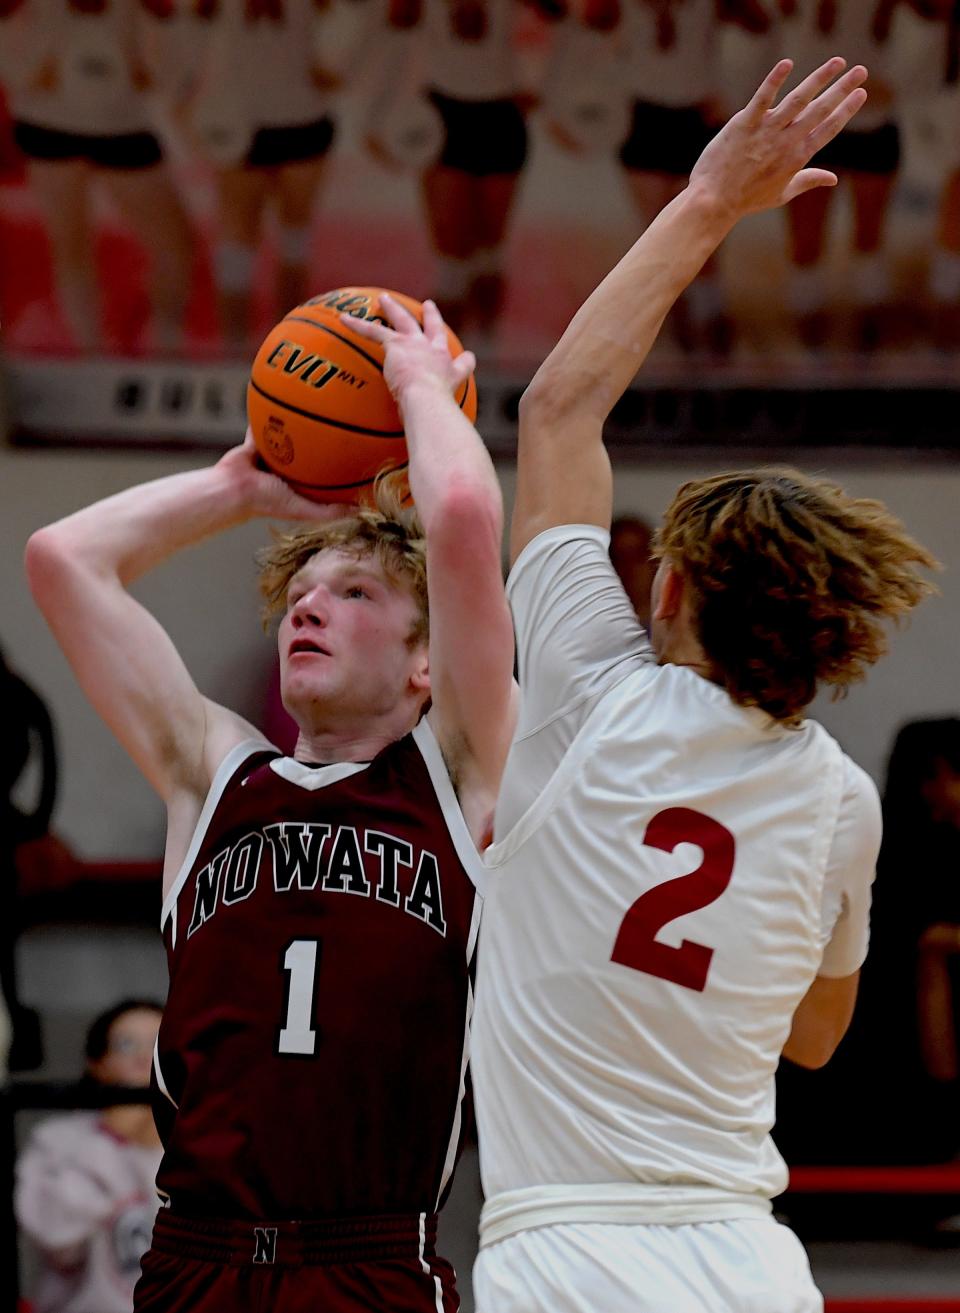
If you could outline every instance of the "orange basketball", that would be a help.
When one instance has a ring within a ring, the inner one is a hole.
[[[407,451],[399,413],[382,375],[384,348],[344,326],[340,313],[387,322],[380,311],[381,288],[349,287],[322,294],[293,309],[268,335],[255,357],[247,390],[248,421],[264,464],[306,496],[318,501],[368,502],[374,480],[385,467],[405,467]],[[477,414],[476,384],[472,376],[458,391],[455,399],[472,422]],[[422,304],[405,295],[389,292],[422,322]],[[464,348],[449,329],[450,354],[456,355]]]

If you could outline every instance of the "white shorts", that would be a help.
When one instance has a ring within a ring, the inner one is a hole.
[[[476,1313],[823,1313],[823,1300],[813,1282],[806,1253],[793,1232],[769,1217],[674,1225],[571,1223],[525,1230],[480,1250],[473,1280]]]

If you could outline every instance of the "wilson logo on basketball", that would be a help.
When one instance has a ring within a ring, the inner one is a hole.
[[[382,316],[372,312],[372,297],[348,291],[337,290],[314,298],[304,304],[309,305],[322,305],[339,312],[387,325],[387,320]]]

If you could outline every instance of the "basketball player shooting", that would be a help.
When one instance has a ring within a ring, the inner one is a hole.
[[[601,426],[645,357],[670,306],[738,219],[836,179],[804,164],[863,104],[866,69],[833,59],[781,96],[792,65],[783,60],[701,155],[688,183],[581,308],[523,396],[509,585],[521,674],[521,714],[498,798],[480,953],[472,1064],[485,1202],[474,1286],[478,1313],[813,1313],[823,1307],[800,1243],[770,1215],[787,1173],[769,1134],[774,1118],[774,1073],[781,1055],[813,1068],[828,1060],[848,1024],[867,943],[869,893],[879,842],[879,804],[873,783],[805,713],[819,686],[843,690],[884,651],[883,621],[906,614],[931,588],[919,572],[936,564],[884,507],[792,470],[744,470],[689,482],[676,493],[656,536],[650,631],[642,629],[607,557],[613,484]]]
[[[436,1211],[449,1183],[459,1147],[473,957],[483,873],[476,844],[487,830],[512,726],[512,632],[501,581],[501,493],[485,447],[451,395],[473,366],[469,355],[452,360],[436,307],[425,307],[425,332],[396,302],[387,304],[385,373],[400,406],[410,453],[410,482],[421,523],[382,487],[377,511],[315,505],[255,465],[251,439],[212,466],[132,488],[39,531],[28,543],[27,566],[34,595],[92,704],[167,805],[162,925],[172,978],[154,1068],[155,1107],[165,1149],[157,1184],[164,1201],[136,1295],[137,1310],[288,1313],[308,1307],[342,1313],[384,1309],[452,1313],[458,1305],[452,1268],[435,1254]],[[301,730],[294,755],[285,759],[241,716],[201,695],[167,633],[127,589],[140,575],[199,540],[256,516],[308,521],[267,549],[261,580],[268,606],[278,612],[282,699]]]

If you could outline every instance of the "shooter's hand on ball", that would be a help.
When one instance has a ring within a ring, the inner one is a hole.
[[[837,175],[825,169],[804,167],[810,158],[842,130],[866,100],[866,68],[859,64],[839,76],[846,62],[837,56],[819,67],[777,103],[777,97],[794,66],[789,59],[780,60],[766,77],[749,103],[733,116],[702,153],[690,176],[690,189],[701,192],[728,215],[731,225],[746,214],[778,206],[815,187],[836,185]]]
[[[320,522],[340,518],[350,513],[349,505],[342,503],[319,503],[299,495],[290,484],[265,468],[261,461],[250,429],[248,427],[243,443],[226,452],[217,464],[236,484],[243,501],[249,508],[251,516],[289,520],[302,520]]]
[[[423,303],[423,328],[408,310],[386,294],[381,296],[381,307],[390,321],[390,326],[371,320],[364,320],[348,315],[340,316],[353,332],[385,346],[384,378],[402,413],[410,390],[419,385],[435,385],[450,394],[456,392],[474,371],[477,363],[472,352],[464,351],[454,358],[449,353],[447,329],[435,304],[428,300]]]
[[[458,486],[489,487],[491,541],[498,545],[502,526],[499,487],[489,456],[476,429],[454,394],[463,390],[477,363],[469,350],[450,356],[450,334],[434,302],[423,301],[423,325],[389,294],[380,293],[380,308],[391,324],[341,315],[345,327],[384,347],[384,378],[400,410],[409,456],[409,475],[411,491],[430,543],[446,542],[450,551],[456,538],[456,528],[448,538],[451,513],[454,526],[458,513],[450,491]]]

